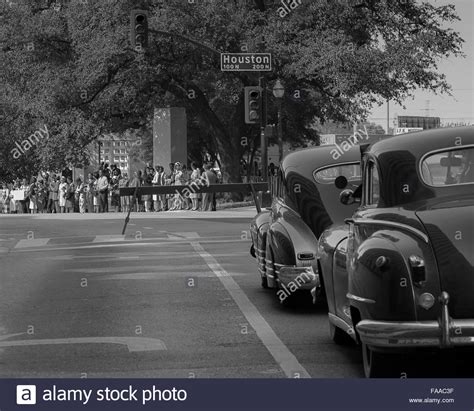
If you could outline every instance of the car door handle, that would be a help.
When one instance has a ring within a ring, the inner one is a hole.
[[[347,218],[343,221],[347,224],[352,224],[356,221],[352,218]]]

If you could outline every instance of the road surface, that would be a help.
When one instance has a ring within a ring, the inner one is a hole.
[[[18,377],[229,378],[323,378],[362,377],[361,355],[358,346],[337,346],[329,338],[325,307],[314,307],[309,300],[287,307],[281,306],[274,291],[261,289],[254,259],[249,254],[249,221],[254,212],[251,208],[207,213],[183,212],[133,215],[125,236],[121,236],[124,214],[92,215],[0,216],[0,377]]]

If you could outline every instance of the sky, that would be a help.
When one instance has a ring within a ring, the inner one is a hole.
[[[474,31],[474,0],[428,0],[431,4],[438,5],[451,4],[455,5],[457,13],[461,20],[453,22],[450,27],[457,31],[464,40],[463,47],[466,58],[451,58],[440,61],[438,65],[438,70],[446,75],[446,79],[453,89],[452,96],[446,95],[439,95],[421,90],[414,93],[414,99],[409,99],[404,102],[406,110],[392,102],[389,106],[390,112],[389,119],[391,128],[396,115],[406,115],[423,116],[427,115],[441,118],[441,123],[457,123],[461,122],[474,124]],[[374,108],[368,120],[379,124],[386,129],[387,119],[387,104]]]

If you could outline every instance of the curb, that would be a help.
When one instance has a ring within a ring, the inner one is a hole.
[[[216,207],[219,211],[219,209],[240,208],[245,207],[254,206],[254,202],[252,201],[248,201],[244,202],[231,202],[227,203],[217,204]]]

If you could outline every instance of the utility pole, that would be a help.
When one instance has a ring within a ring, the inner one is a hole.
[[[278,120],[278,127],[277,129],[279,153],[279,164],[281,164],[283,157],[283,139],[282,116],[282,101],[285,93],[285,89],[283,85],[279,79],[277,79],[273,88],[273,94],[277,101],[277,105],[278,113],[277,112]]]
[[[430,101],[428,98],[425,103],[425,108],[426,116],[429,117],[430,115],[431,110],[430,107]]]
[[[387,97],[387,127],[386,132],[387,136],[389,133],[390,123],[389,125],[390,113],[389,104],[389,100]]]
[[[265,128],[267,120],[266,115],[266,80],[265,76],[261,73],[259,80],[259,86],[262,90],[261,97],[262,101],[261,102],[260,126],[261,146],[261,153],[262,175],[262,181],[268,181],[268,154],[267,139],[265,133]]]

